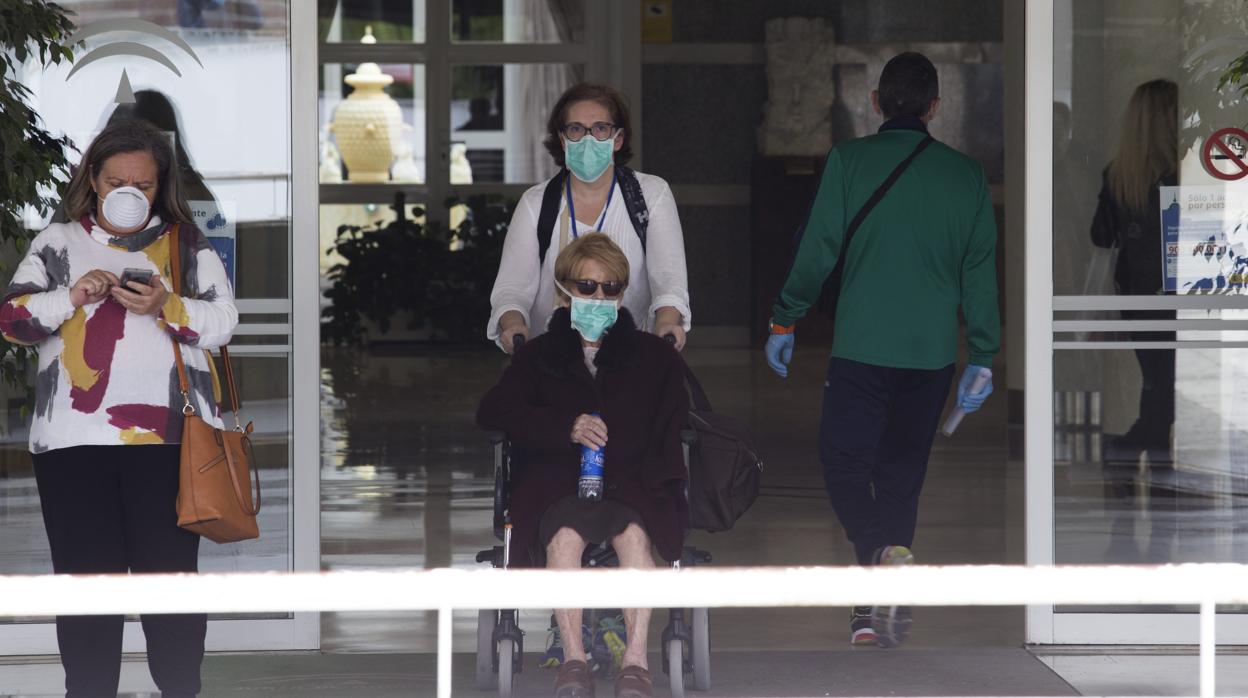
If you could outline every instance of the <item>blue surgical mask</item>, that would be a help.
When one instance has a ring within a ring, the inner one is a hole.
[[[579,141],[565,141],[565,161],[572,174],[583,182],[591,183],[597,180],[606,172],[614,157],[614,148],[615,138],[600,141],[588,133]]]
[[[568,293],[571,300],[570,315],[571,325],[587,342],[598,342],[603,336],[618,320],[618,300],[583,298]],[[556,282],[557,286],[567,294],[566,289]]]

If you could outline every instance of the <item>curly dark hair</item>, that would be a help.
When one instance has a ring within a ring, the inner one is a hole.
[[[561,168],[565,167],[564,150],[561,139],[561,129],[565,125],[568,110],[572,104],[583,101],[594,101],[610,111],[613,123],[623,130],[622,144],[620,149],[614,153],[614,165],[619,166],[625,165],[632,158],[631,139],[632,128],[627,100],[621,92],[607,85],[588,83],[581,83],[571,87],[563,93],[552,108],[547,125],[547,133],[543,143],[557,165]]]

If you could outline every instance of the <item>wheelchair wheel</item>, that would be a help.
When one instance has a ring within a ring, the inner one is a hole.
[[[692,637],[691,658],[693,678],[693,689],[700,691],[706,691],[711,689],[711,665],[709,623],[709,610],[705,608],[693,608],[692,612],[691,633]]]
[[[479,610],[477,633],[476,666],[476,687],[480,690],[486,691],[493,690],[496,686],[497,677],[493,668],[494,647],[493,640],[493,633],[497,623],[497,610]]]
[[[666,650],[668,659],[670,691],[673,698],[681,698],[685,697],[683,666],[684,668],[683,653],[683,642],[677,638],[673,638],[668,641]]]
[[[514,646],[514,640],[510,638],[501,638],[498,644],[499,662],[497,678],[498,682],[497,686],[499,698],[512,698],[513,692]]]

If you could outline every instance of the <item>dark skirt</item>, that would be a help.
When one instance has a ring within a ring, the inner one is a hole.
[[[565,527],[573,529],[591,545],[607,542],[624,531],[631,522],[644,527],[640,514],[632,508],[617,501],[607,500],[596,501],[583,500],[574,495],[566,495],[551,505],[543,514],[539,523],[539,541],[543,557],[547,546],[559,530]]]

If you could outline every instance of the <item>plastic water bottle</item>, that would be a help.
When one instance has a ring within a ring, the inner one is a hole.
[[[580,476],[578,486],[578,498],[590,501],[598,501],[602,500],[604,470],[604,448],[592,448],[582,444],[581,449]],[[593,416],[598,416],[596,412]]]
[[[942,429],[942,433],[947,436],[951,436],[955,431],[967,413],[959,406],[950,414]],[[972,394],[978,393],[983,390],[991,379],[992,375],[991,370],[985,370],[980,372],[973,381],[971,386],[968,392]]]

